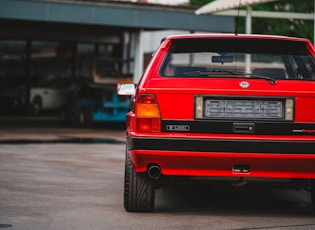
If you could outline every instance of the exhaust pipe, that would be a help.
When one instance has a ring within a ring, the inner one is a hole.
[[[155,164],[151,165],[148,168],[148,174],[150,177],[151,178],[156,180],[160,178],[159,177],[161,176],[161,170],[160,166],[159,166]]]

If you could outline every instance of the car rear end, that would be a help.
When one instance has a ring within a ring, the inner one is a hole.
[[[126,159],[128,163],[125,185],[125,208],[129,211],[151,211],[154,206],[154,186],[162,180],[172,177],[190,177],[203,179],[218,178],[225,180],[251,180],[272,179],[299,180],[314,192],[313,180],[315,179],[315,110],[314,49],[310,42],[304,39],[270,36],[238,35],[184,35],[168,37],[160,46],[138,85],[134,99],[133,110],[127,114],[127,142]],[[140,175],[150,196],[141,195],[131,192],[134,180]],[[144,208],[134,200],[138,196],[147,198],[145,203],[150,204]]]

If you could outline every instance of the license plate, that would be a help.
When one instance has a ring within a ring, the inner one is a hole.
[[[238,100],[230,99],[205,99],[205,112],[204,114],[205,118],[226,118],[226,119],[230,118],[237,119],[237,118],[242,119],[284,119],[284,114],[283,110],[284,106],[282,101],[273,100],[269,101],[263,100],[248,100],[236,99]]]

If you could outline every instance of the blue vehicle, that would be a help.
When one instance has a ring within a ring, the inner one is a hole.
[[[126,114],[130,111],[130,98],[125,98],[127,97],[117,95],[115,85],[101,84],[88,84],[88,86],[76,91],[73,91],[73,95],[69,99],[62,111],[62,120],[67,124],[86,126],[88,126],[96,122],[125,122],[126,118]]]

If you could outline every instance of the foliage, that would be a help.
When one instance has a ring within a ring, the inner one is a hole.
[[[192,5],[201,6],[213,1],[215,0],[189,0],[189,4]]]
[[[291,36],[309,38],[307,39],[313,40],[314,28],[314,20],[288,19],[264,18],[252,18],[252,33],[257,34],[273,34]],[[253,10],[262,11],[287,12],[312,13],[314,12],[314,0],[281,0],[279,1],[271,2],[263,4],[259,4],[252,6]],[[214,0],[190,0],[189,4],[202,6]],[[245,18],[241,17],[239,20],[239,33],[245,33]]]

